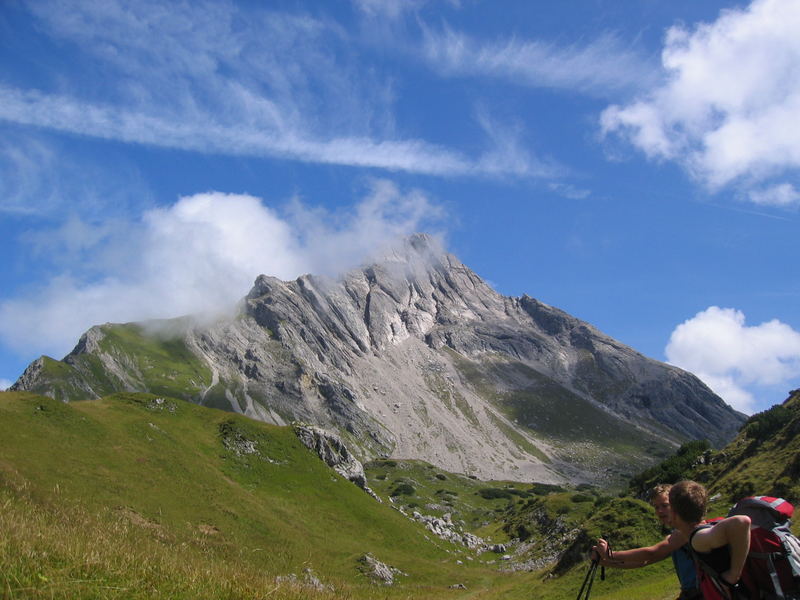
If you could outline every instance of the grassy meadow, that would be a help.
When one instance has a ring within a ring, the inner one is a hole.
[[[270,426],[241,416],[151,394],[116,394],[99,400],[65,403],[29,393],[3,392],[0,401],[0,598],[158,598],[281,599],[373,598],[558,600],[575,597],[588,567],[584,553],[598,535],[608,535],[617,548],[656,542],[661,534],[646,504],[630,498],[618,498],[586,485],[578,489],[507,482],[485,482],[443,471],[421,461],[376,461],[366,466],[370,486],[384,500],[381,504],[331,470],[298,441],[291,428]],[[595,580],[592,597],[658,600],[674,597],[677,586],[670,564],[666,562],[638,571],[609,571],[606,581]],[[479,552],[439,539],[396,508],[450,518],[467,530],[495,543],[522,540],[507,550],[510,560],[495,552]],[[402,572],[391,586],[375,584],[358,560],[367,553]],[[569,549],[555,564],[551,559],[564,547]]]

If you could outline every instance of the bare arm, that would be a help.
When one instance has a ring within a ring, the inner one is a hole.
[[[592,549],[600,556],[600,565],[619,568],[638,568],[664,559],[686,542],[685,538],[678,532],[673,532],[672,534],[660,542],[652,546],[620,551],[613,551],[612,556],[609,556],[607,541],[598,539],[598,545]]]
[[[730,583],[735,583],[740,577],[749,550],[750,538],[750,518],[743,515],[738,515],[721,520],[713,527],[698,531],[692,539],[692,547],[699,552],[709,552],[716,548],[730,545],[731,561],[729,570],[721,575]]]

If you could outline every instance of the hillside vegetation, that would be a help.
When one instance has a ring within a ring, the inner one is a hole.
[[[738,436],[727,446],[718,452],[708,451],[702,456],[693,474],[697,480],[705,483],[726,502],[733,502],[744,496],[767,493],[785,498],[800,507],[800,390],[794,390],[783,404],[773,406],[768,410],[751,416],[743,426]]]

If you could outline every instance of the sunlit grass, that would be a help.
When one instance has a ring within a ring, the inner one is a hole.
[[[329,469],[297,440],[291,430],[253,421],[240,416],[146,394],[121,394],[97,401],[66,404],[31,394],[0,392],[0,598],[122,598],[319,599],[454,599],[562,600],[574,597],[586,570],[582,557],[554,578],[547,569],[537,572],[506,572],[507,563],[491,552],[481,554],[439,539],[386,503],[380,504]],[[569,512],[574,518],[569,527],[588,527],[587,534],[626,527],[652,544],[653,533],[639,524],[653,520],[649,512],[620,501],[624,519],[611,525],[591,520],[601,496],[540,486],[478,481],[441,470],[421,462],[383,461],[368,469],[377,479],[375,489],[385,497],[401,478],[412,483],[423,513],[431,502],[464,519],[467,531],[491,521],[482,533],[506,540],[502,525],[541,497],[551,517]],[[629,587],[639,600],[660,600],[676,589],[670,564],[634,572],[617,572],[605,582],[595,582],[595,597],[625,598]],[[405,572],[392,587],[374,584],[358,570],[358,558],[367,552]],[[238,455],[222,441],[233,431],[252,442],[255,454]],[[486,491],[508,492],[508,498],[481,493]],[[536,536],[548,536],[547,530],[536,530]]]
[[[95,512],[73,505],[68,501],[61,503],[57,489],[50,500],[43,502],[35,500],[30,484],[19,477],[5,476],[0,489],[0,578],[3,598],[75,598],[96,599],[133,598],[200,598],[251,599],[350,598],[348,590],[317,591],[313,587],[280,583],[272,572],[268,552],[254,558],[252,549],[230,545],[221,546],[208,539],[213,535],[200,532],[193,538],[177,539],[174,535],[135,517],[135,513],[105,508]]]

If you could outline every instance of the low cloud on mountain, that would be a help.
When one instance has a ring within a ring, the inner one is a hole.
[[[0,303],[0,335],[6,343],[22,352],[45,352],[61,358],[89,326],[105,322],[119,322],[230,310],[249,290],[256,276],[263,273],[291,280],[304,273],[335,275],[362,262],[389,243],[436,221],[442,214],[441,208],[418,191],[403,193],[387,181],[375,180],[363,200],[338,213],[295,200],[280,208],[272,208],[254,196],[211,192],[181,198],[171,206],[147,210],[138,222],[117,222],[94,227],[75,219],[49,236],[36,236],[37,251],[49,259],[60,257],[57,274],[40,288]],[[85,245],[76,249],[76,238]],[[86,246],[88,238],[95,244]]]

